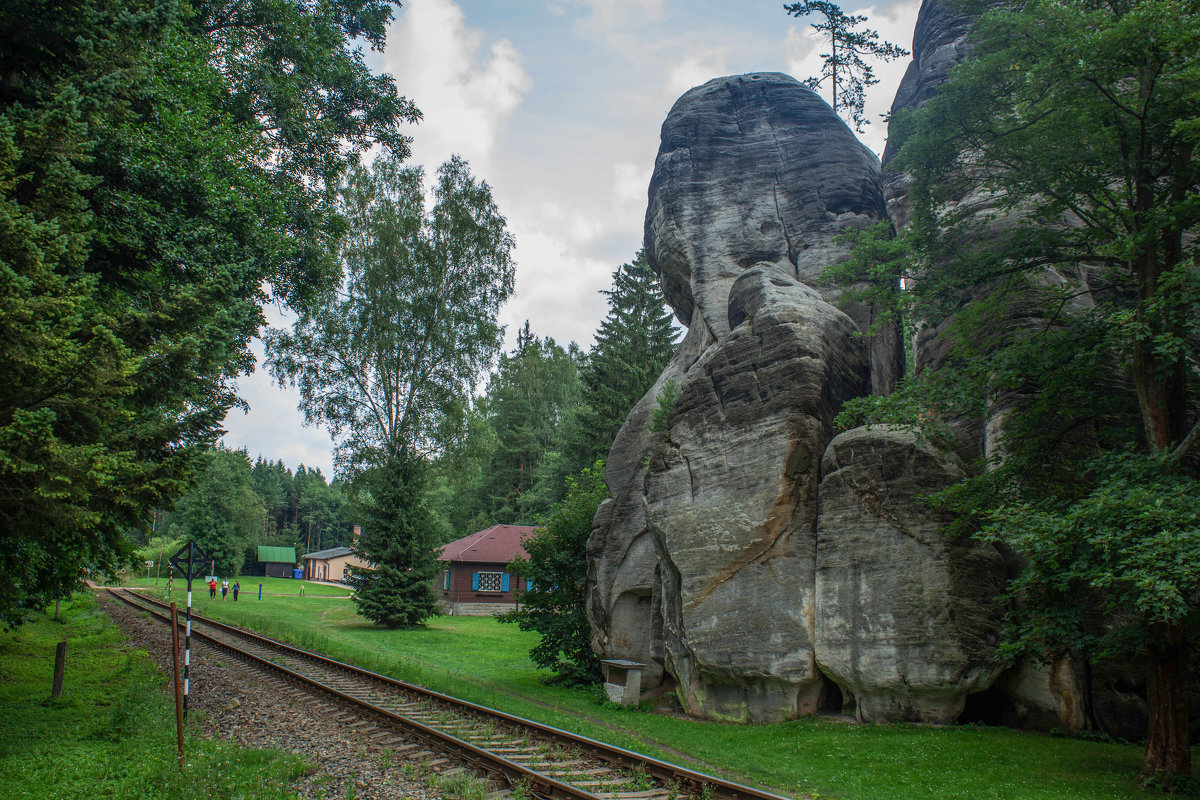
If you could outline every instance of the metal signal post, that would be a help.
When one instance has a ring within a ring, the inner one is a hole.
[[[192,595],[192,579],[204,574],[205,565],[211,560],[192,542],[190,542],[169,559],[172,566],[183,574],[187,581],[186,594],[185,631],[184,644],[185,650],[183,684],[182,717],[186,723],[190,684],[190,646]]]

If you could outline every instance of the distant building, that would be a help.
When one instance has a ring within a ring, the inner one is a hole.
[[[305,580],[318,580],[344,583],[348,581],[351,568],[367,566],[366,562],[354,554],[351,548],[346,545],[305,554],[303,575]]]
[[[303,578],[307,580],[318,580],[347,583],[353,568],[370,568],[370,564],[354,554],[350,546],[341,546],[304,554]],[[361,532],[360,525],[353,525],[352,544],[357,544]]]
[[[257,546],[257,558],[261,572],[257,570],[252,574],[260,574],[270,577],[292,577],[292,571],[296,564],[296,547]]]
[[[444,569],[434,584],[440,598],[444,613],[455,615],[488,615],[511,610],[516,606],[516,593],[527,588],[525,580],[508,572],[506,565],[515,557],[529,557],[522,545],[523,541],[541,529],[532,526],[496,525],[445,545],[439,550]]]

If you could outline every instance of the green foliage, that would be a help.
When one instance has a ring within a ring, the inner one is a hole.
[[[1148,648],[1147,634],[1157,625],[1193,624],[1198,610],[1194,599],[1200,592],[1200,525],[1200,479],[1175,473],[1161,458],[1127,454],[1094,459],[1084,465],[1094,476],[1094,482],[1076,498],[1005,504],[986,514],[978,538],[1006,544],[1026,556],[1029,564],[1016,578],[1011,591],[1038,609],[1038,613],[1013,615],[1008,652],[1050,652],[1066,640],[1072,650],[1093,657],[1129,658]],[[1110,616],[1110,623],[1100,626],[1086,616],[1093,609]]]
[[[874,280],[872,300],[929,323],[939,346],[937,370],[922,370],[895,397],[848,404],[846,421],[906,421],[935,436],[957,418],[1002,420],[1002,435],[984,472],[941,494],[940,502],[962,515],[953,532],[967,531],[1012,549],[1028,566],[1015,581],[1008,653],[1140,657],[1148,664],[1150,728],[1144,775],[1165,777],[1190,770],[1185,734],[1167,743],[1162,731],[1186,728],[1186,705],[1171,700],[1187,684],[1184,654],[1200,607],[1190,564],[1198,555],[1194,506],[1200,433],[1195,391],[1200,375],[1200,275],[1196,234],[1200,229],[1200,159],[1196,151],[1200,98],[1200,23],[1195,3],[1157,0],[1111,5],[1077,1],[1000,6],[982,14],[975,25],[972,57],[956,69],[924,108],[898,113],[892,133],[900,152],[890,165],[911,175],[912,222],[894,241],[880,230],[862,235],[863,250],[840,268],[841,279]]]
[[[578,369],[583,355],[574,343],[566,351],[550,338],[539,340],[531,331],[527,321],[511,354],[502,355],[479,406],[488,420],[496,442],[481,488],[487,502],[485,512],[497,523],[518,524],[534,519],[548,510],[551,499],[534,491],[538,477],[562,436],[562,427],[569,411],[578,403],[580,388]]]
[[[656,405],[652,412],[648,427],[651,431],[662,433],[664,439],[669,439],[669,416],[680,396],[681,392],[680,388],[674,380],[669,379],[663,385],[655,400]]]
[[[458,156],[439,167],[432,208],[426,209],[421,168],[400,166],[399,159],[380,156],[370,168],[354,168],[341,191],[342,208],[352,227],[340,253],[346,272],[344,289],[323,296],[321,303],[297,321],[292,332],[269,331],[265,338],[270,370],[281,385],[296,384],[308,422],[323,425],[341,439],[336,453],[340,471],[348,475],[410,449],[428,457],[460,432],[466,416],[466,402],[474,379],[498,352],[502,332],[495,314],[513,289],[512,239],[485,183],[478,183]]]
[[[194,541],[213,561],[217,575],[239,575],[250,543],[257,540],[263,529],[265,512],[258,495],[254,492],[249,459],[244,451],[232,451],[219,447],[205,453],[200,465],[195,487],[180,500],[168,534],[174,538]]]
[[[237,404],[235,378],[254,364],[249,347],[270,298],[300,305],[336,280],[329,251],[342,229],[325,187],[375,141],[404,150],[395,124],[418,116],[387,79],[368,76],[353,38],[379,45],[391,6],[385,3],[280,4],[272,1],[182,5],[169,0],[83,0],[77,2],[7,3],[0,10],[0,26],[22,33],[0,51],[0,321],[6,336],[0,355],[0,546],[10,578],[0,590],[0,620],[12,625],[25,610],[66,594],[88,570],[109,575],[131,555],[125,531],[146,525],[152,507],[166,508],[186,488],[197,448],[213,443],[228,409]]]
[[[364,488],[361,510],[364,529],[355,552],[371,564],[371,569],[355,569],[350,582],[354,590],[354,602],[362,616],[384,627],[394,628],[418,625],[437,612],[437,602],[431,583],[438,566],[430,536],[431,526],[425,498],[427,466],[419,458],[398,458],[373,468],[360,479]]]
[[[566,478],[605,456],[635,403],[652,387],[673,354],[677,332],[665,307],[657,279],[640,250],[634,261],[617,269],[608,295],[609,311],[586,358],[573,343],[564,350],[550,339],[539,340],[526,325],[512,353],[503,355],[484,396],[477,403],[468,429],[439,458],[430,496],[444,541],[499,523],[523,523],[544,514],[562,497]]]
[[[98,797],[133,800],[149,797],[234,797],[252,800],[295,798],[294,787],[310,766],[296,754],[279,751],[245,749],[229,741],[204,738],[191,723],[185,731],[186,770],[180,770],[175,747],[173,697],[165,691],[166,678],[142,650],[132,649],[91,595],[80,593],[63,601],[61,615],[56,620],[37,613],[18,632],[0,637],[0,658],[4,676],[0,683],[0,708],[4,708],[7,730],[0,743],[0,795],[7,799],[60,798],[70,800]],[[63,698],[48,701],[56,641],[68,640]]]
[[[866,88],[878,83],[871,66],[862,60],[864,55],[887,61],[908,56],[909,52],[890,43],[879,41],[878,33],[870,30],[854,30],[867,20],[866,16],[846,15],[839,6],[826,0],[806,0],[783,7],[790,16],[803,17],[816,13],[821,15],[825,21],[810,23],[813,29],[829,37],[830,53],[820,54],[824,61],[821,78],[809,77],[802,83],[815,90],[828,79],[831,89],[831,106],[837,114],[847,109],[856,130],[860,132],[869,121],[863,117]]]
[[[667,310],[658,280],[648,263],[643,248],[631,263],[623,264],[613,275],[613,286],[607,293],[609,309],[596,334],[596,340],[580,373],[583,389],[580,408],[570,421],[564,451],[569,458],[563,467],[569,471],[558,476],[559,486],[566,474],[572,474],[607,456],[617,434],[635,404],[649,391],[670,360],[676,345],[677,331]]]
[[[431,207],[426,209],[422,169],[402,167],[397,158],[379,156],[370,168],[354,168],[341,191],[341,206],[352,227],[340,253],[346,272],[343,290],[326,294],[318,305],[300,317],[292,332],[270,331],[266,337],[268,365],[280,385],[298,385],[303,413],[310,423],[324,425],[339,438],[337,460],[341,471],[352,478],[363,501],[362,553],[377,569],[355,576],[359,608],[367,618],[390,627],[416,624],[435,611],[431,587],[435,524],[426,504],[427,460],[460,440],[468,418],[467,401],[475,378],[499,350],[502,332],[495,315],[513,288],[512,239],[485,183],[475,182],[465,162],[455,156],[439,168]]]
[[[541,640],[529,653],[537,667],[553,671],[558,681],[570,684],[596,683],[600,678],[599,662],[591,647],[591,631],[585,613],[587,574],[586,544],[597,508],[610,494],[603,480],[604,464],[598,461],[577,476],[567,479],[566,496],[553,507],[545,522],[545,530],[525,542],[528,559],[519,559],[508,565],[511,570],[531,582],[533,587],[522,595],[520,608],[502,616],[504,621],[517,623],[522,630],[539,632]]]

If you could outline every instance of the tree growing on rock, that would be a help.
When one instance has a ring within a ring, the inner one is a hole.
[[[864,56],[877,58],[888,61],[909,55],[908,51],[885,41],[880,41],[878,33],[870,30],[855,30],[867,20],[866,16],[846,15],[839,6],[826,0],[806,0],[783,6],[788,15],[801,18],[818,13],[825,21],[811,23],[812,28],[828,37],[830,52],[821,54],[824,61],[821,77],[807,77],[802,83],[815,90],[828,80],[831,93],[831,106],[836,113],[847,111],[856,130],[860,132],[869,121],[863,116],[866,89],[878,83],[871,65],[862,60]]]
[[[496,321],[497,311],[513,288],[512,240],[486,183],[476,181],[465,162],[456,156],[439,168],[431,207],[426,209],[422,170],[383,155],[369,168],[354,168],[342,190],[342,208],[351,230],[340,252],[345,271],[344,285],[296,322],[292,332],[272,331],[266,338],[268,365],[279,383],[297,385],[307,421],[327,426],[339,440],[335,457],[340,472],[354,479],[366,519],[358,553],[374,567],[354,575],[358,608],[370,620],[391,627],[417,624],[436,611],[430,583],[434,568],[432,530],[424,503],[428,461],[461,432],[473,383],[499,351],[503,331]]]
[[[940,496],[979,537],[1012,548],[1027,565],[1016,580],[1007,652],[1145,662],[1149,723],[1142,778],[1165,787],[1191,771],[1188,710],[1189,652],[1200,615],[1200,457],[1196,391],[1200,383],[1200,202],[1200,89],[1200,21],[1194,4],[1154,0],[1115,5],[1038,1],[986,12],[976,21],[974,50],[925,107],[897,118],[892,140],[902,147],[892,166],[912,175],[913,223],[894,241],[871,237],[868,257],[854,257],[841,270],[846,277],[880,279],[874,286],[907,286],[893,298],[918,318],[941,324],[952,349],[944,367],[922,374],[895,397],[858,403],[866,418],[896,422],[922,408],[927,418],[985,414],[1004,404],[1001,454],[986,471]],[[982,298],[962,310],[962,298],[973,293]],[[998,236],[996,219],[1010,227]]]

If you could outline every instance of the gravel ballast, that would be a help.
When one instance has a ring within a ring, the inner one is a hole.
[[[382,732],[329,701],[311,697],[281,679],[274,678],[200,642],[192,640],[189,711],[199,711],[204,735],[225,738],[249,748],[276,748],[301,754],[315,766],[296,788],[300,797],[315,800],[353,796],[356,800],[406,798],[429,800],[441,797],[441,792],[429,782],[435,773],[397,753],[406,747],[392,731]],[[127,636],[130,646],[145,649],[167,675],[172,671],[169,627],[133,610],[104,592],[98,592],[101,604]]]

